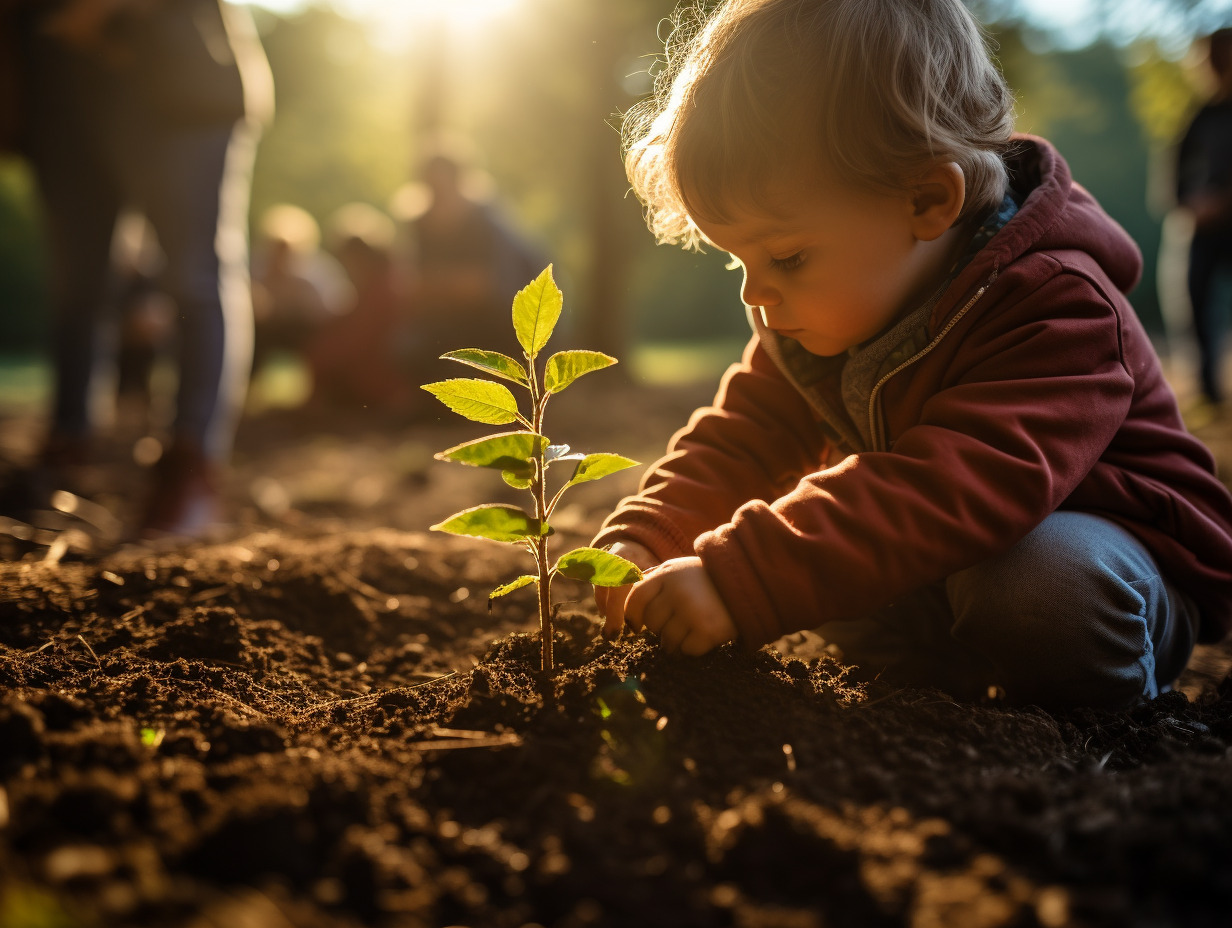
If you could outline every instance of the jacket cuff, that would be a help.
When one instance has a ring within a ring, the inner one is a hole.
[[[634,503],[622,507],[608,519],[590,545],[594,547],[605,548],[619,541],[635,542],[645,547],[660,561],[695,555],[693,541],[674,524],[655,509]]]
[[[757,571],[737,540],[730,534],[731,524],[700,535],[693,546],[738,629],[740,643],[751,651],[778,639],[785,634],[773,608],[769,592],[764,586],[762,574]]]

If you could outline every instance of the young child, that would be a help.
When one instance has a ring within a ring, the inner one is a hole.
[[[669,649],[697,655],[733,639],[752,649],[799,629],[815,627],[870,678],[940,687],[973,699],[997,685],[1016,703],[1119,708],[1156,695],[1180,674],[1196,640],[1218,640],[1232,625],[1232,500],[1203,445],[1186,433],[1146,333],[1123,295],[1138,281],[1142,257],[1129,237],[1072,178],[1062,157],[1043,139],[1011,135],[1011,97],[961,0],[726,0],[689,39],[669,41],[669,70],[656,103],[627,120],[627,170],[659,240],[722,248],[744,272],[742,296],[755,332],[741,361],[725,374],[713,406],[698,411],[594,540],[648,569],[640,583],[596,592],[607,634],[646,627]]]

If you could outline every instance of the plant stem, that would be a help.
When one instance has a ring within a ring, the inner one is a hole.
[[[551,578],[547,536],[542,534],[535,540],[538,575],[537,587],[541,636],[541,671],[548,672],[554,669],[553,632],[550,603]],[[540,451],[536,458],[536,471],[532,487],[535,503],[535,517],[543,526],[550,515],[546,495],[546,481],[547,465],[545,459],[545,451]],[[533,432],[543,435],[542,425],[548,394],[541,394],[537,388],[537,373],[532,359],[530,363],[530,381],[533,415]]]

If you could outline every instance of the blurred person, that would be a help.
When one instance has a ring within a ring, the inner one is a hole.
[[[273,354],[281,351],[303,358],[310,341],[323,326],[346,311],[355,297],[344,270],[333,256],[321,249],[319,225],[309,212],[290,204],[278,204],[267,209],[262,216],[255,245],[252,273],[255,332],[252,372],[257,373]]]
[[[170,351],[175,333],[175,306],[159,284],[163,260],[153,229],[142,215],[130,213],[119,218],[113,239],[113,272],[116,280],[119,335],[116,363],[116,423],[121,433],[147,435],[153,427],[154,398],[152,382],[156,365]]]
[[[1232,27],[1217,31],[1207,39],[1209,67],[1216,84],[1209,101],[1199,109],[1182,138],[1177,155],[1177,196],[1180,207],[1189,212],[1193,225],[1187,280],[1195,334],[1199,351],[1199,384],[1204,401],[1217,406],[1225,400],[1221,374],[1223,345],[1232,276]]]
[[[464,347],[486,347],[521,356],[510,332],[509,315],[513,296],[545,267],[546,259],[514,228],[490,195],[479,195],[469,148],[457,139],[441,139],[430,145],[421,170],[423,203],[408,207],[406,192],[396,210],[406,221],[408,253],[408,299],[415,324],[410,347],[411,365],[418,383],[437,377],[430,370],[444,371],[447,364],[436,360],[443,352]]]
[[[166,262],[159,282],[176,306],[178,388],[170,441],[156,467],[152,489],[135,531],[142,537],[200,534],[220,516],[220,482],[230,451],[252,359],[252,312],[248,273],[246,224],[251,170],[259,128],[272,112],[272,79],[248,11],[216,0],[22,0],[21,44],[25,111],[22,140],[42,193],[49,239],[52,285],[54,396],[49,432],[36,467],[49,484],[64,470],[89,459],[92,432],[91,387],[99,360],[114,353],[113,304],[108,306],[109,250],[118,212],[129,205],[143,213],[155,229]]]
[[[1149,337],[1125,295],[1141,276],[1142,256],[1131,238],[1072,177],[1063,156],[1044,138],[1013,134],[1012,97],[969,10],[958,0],[724,0],[688,39],[669,38],[669,67],[654,96],[626,117],[626,168],[658,240],[722,249],[744,273],[740,296],[753,333],[741,361],[727,370],[712,405],[698,410],[591,543],[634,561],[646,572],[636,584],[595,591],[607,634],[646,628],[669,650],[698,655],[731,641],[752,650],[799,629],[814,628],[869,680],[940,688],[974,701],[1000,691],[1009,703],[1122,710],[1164,692],[1184,669],[1197,641],[1218,641],[1232,631],[1232,495],[1217,477],[1211,452],[1186,429]]]
[[[396,226],[390,217],[367,203],[353,203],[339,209],[330,220],[330,250],[346,272],[354,297],[347,311],[327,323],[312,340],[306,353],[313,373],[313,403],[349,404],[392,410],[405,410],[418,397],[417,384],[412,384],[398,359],[398,348],[406,329],[405,303],[398,289],[393,259]]]

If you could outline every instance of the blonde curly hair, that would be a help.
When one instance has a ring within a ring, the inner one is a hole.
[[[772,183],[805,179],[825,166],[841,181],[874,191],[902,193],[934,163],[956,162],[965,174],[966,200],[960,220],[998,205],[1008,185],[1004,160],[1013,128],[1013,97],[992,60],[984,33],[960,0],[725,0],[708,16],[700,6],[677,11],[666,47],[666,66],[657,76],[654,94],[624,115],[622,133],[626,170],[634,191],[645,205],[648,225],[659,241],[697,247],[702,239],[690,216],[723,222],[733,206],[759,203]]]

